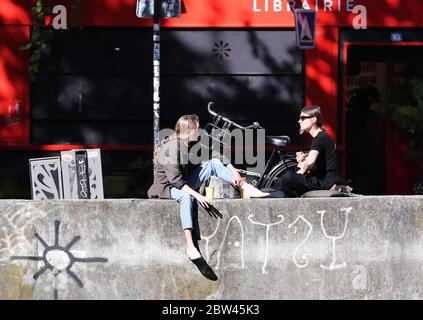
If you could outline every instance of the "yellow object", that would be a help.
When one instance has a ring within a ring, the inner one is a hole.
[[[214,199],[214,194],[215,188],[213,187],[207,187],[205,188],[206,192],[206,198],[211,199],[211,200]]]
[[[244,188],[242,186],[239,188],[240,194],[240,198],[244,198]],[[247,181],[247,177],[242,177],[243,183],[246,183]]]

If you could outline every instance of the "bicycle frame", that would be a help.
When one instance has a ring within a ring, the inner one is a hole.
[[[259,188],[263,187],[262,184],[266,181],[271,170],[278,162],[274,163],[276,160],[276,158],[279,158],[279,160],[284,161],[284,160],[280,152],[277,148],[274,148],[270,157],[266,164],[263,174],[261,176],[259,181],[258,181],[257,185]]]
[[[205,129],[206,133],[212,141],[220,144],[220,146],[227,147],[229,143],[225,143],[225,139],[229,137],[230,142],[230,130],[231,126],[244,130],[249,129],[263,129],[258,122],[253,122],[253,124],[246,127],[242,126],[227,118],[215,112],[211,109],[215,102],[208,102],[208,111],[213,117],[213,122],[206,124]],[[278,166],[282,163],[288,167],[288,161],[295,161],[295,156],[290,156],[290,155],[281,153],[279,149],[275,146],[265,166],[263,173],[259,173],[238,169],[238,172],[245,175],[260,178],[256,184],[256,187],[263,188],[269,177]],[[211,130],[211,132],[216,133],[216,135],[212,134],[213,135],[208,134],[207,130]]]

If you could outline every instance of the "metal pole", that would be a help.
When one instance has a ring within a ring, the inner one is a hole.
[[[154,148],[155,152],[159,146],[160,140],[159,141],[160,121],[160,19],[162,3],[162,0],[156,1],[154,3],[154,16],[153,39],[153,130]]]

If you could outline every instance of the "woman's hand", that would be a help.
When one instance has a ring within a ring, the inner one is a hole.
[[[232,183],[236,186],[241,187],[243,183],[242,177],[240,175],[238,171],[234,172],[233,173]]]
[[[211,200],[204,196],[200,194],[199,194],[195,196],[196,199],[203,207],[208,208],[211,204]]]
[[[180,189],[183,191],[189,194],[195,198],[203,207],[208,208],[211,204],[211,200],[197,192],[190,187],[188,187],[190,186],[186,184]]]
[[[226,166],[229,169],[233,175],[232,182],[235,186],[240,187],[242,186],[243,182],[242,178],[237,169],[236,169],[230,164]]]

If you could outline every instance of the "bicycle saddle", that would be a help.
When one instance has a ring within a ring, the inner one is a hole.
[[[266,136],[265,139],[266,143],[278,147],[284,147],[289,144],[290,140],[291,139],[287,136]]]

